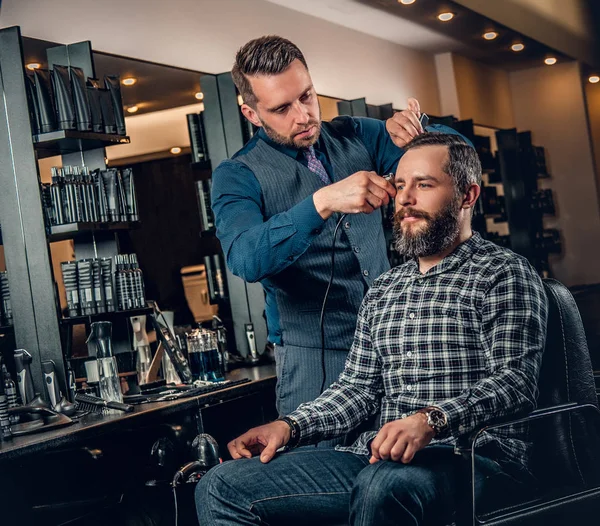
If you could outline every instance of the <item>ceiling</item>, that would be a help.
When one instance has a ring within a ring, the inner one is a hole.
[[[572,59],[532,39],[526,38],[512,30],[458,4],[451,0],[416,0],[413,4],[403,5],[397,0],[303,0],[302,4],[295,0],[266,0],[306,14],[411,48],[434,53],[455,52],[482,62],[508,70],[525,69],[542,65],[544,57],[551,55],[563,62]],[[440,22],[436,16],[443,11],[453,12],[456,16],[449,22]],[[510,46],[517,40],[525,43],[525,49],[518,54],[510,50]],[[500,34],[495,40],[485,41],[481,34],[492,29]],[[497,2],[501,0],[487,0]]]

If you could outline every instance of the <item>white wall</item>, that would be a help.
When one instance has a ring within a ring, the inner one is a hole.
[[[366,97],[370,104],[393,102],[395,107],[405,107],[407,97],[416,96],[424,110],[439,115],[439,99],[433,54],[416,51],[261,0],[16,0],[3,0],[0,18],[0,26],[21,25],[23,35],[64,43],[90,40],[96,50],[219,74],[231,69],[235,53],[247,40],[266,34],[279,34],[297,43],[306,56],[317,91],[322,94],[347,99]]]
[[[581,74],[578,63],[566,63],[548,67],[543,67],[511,73],[510,80],[516,125],[519,130],[531,130],[535,145],[545,146],[551,179],[545,184],[553,190],[558,215],[556,220],[547,220],[547,227],[555,226],[561,230],[564,242],[563,253],[560,258],[551,258],[552,268],[557,278],[569,286],[600,282],[600,219],[590,137],[588,130]]]

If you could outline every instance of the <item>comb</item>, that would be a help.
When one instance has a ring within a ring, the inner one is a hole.
[[[135,406],[114,401],[108,401],[98,397],[92,395],[86,394],[76,394],[75,399],[78,404],[84,404],[96,408],[105,409],[114,409],[125,412],[132,412]]]

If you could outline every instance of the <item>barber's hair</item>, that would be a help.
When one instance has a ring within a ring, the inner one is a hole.
[[[274,75],[284,72],[294,60],[298,59],[308,69],[306,61],[300,49],[289,40],[275,35],[261,37],[248,42],[237,52],[234,65],[231,73],[235,84],[244,102],[254,108],[257,100],[247,76]]]
[[[475,149],[465,142],[461,136],[452,134],[430,132],[424,134],[418,135],[403,148],[405,151],[429,146],[446,146],[448,150],[448,160],[445,166],[442,167],[443,171],[452,177],[458,192],[465,193],[471,184],[481,185],[482,169],[478,155]]]

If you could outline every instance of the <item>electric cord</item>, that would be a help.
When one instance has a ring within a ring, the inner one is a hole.
[[[174,484],[172,488],[173,493],[174,503],[174,509],[175,515],[174,522],[174,526],[178,526],[178,505],[176,487]]]
[[[331,268],[329,280],[323,301],[320,316],[321,348],[322,383],[319,394],[322,394],[325,388],[327,374],[326,373],[325,348],[325,331],[324,324],[325,310],[330,290],[334,279],[335,263],[335,249],[337,234],[340,227],[347,214],[342,214],[337,223],[333,234],[331,252]]]

